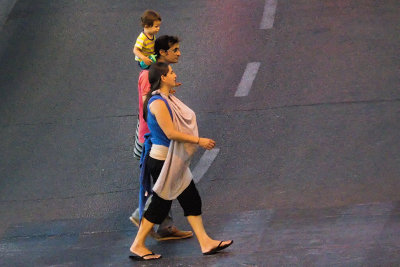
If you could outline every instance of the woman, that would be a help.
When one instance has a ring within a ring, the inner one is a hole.
[[[145,245],[146,238],[154,224],[159,224],[169,212],[173,199],[177,198],[184,211],[184,214],[196,235],[200,245],[202,253],[206,255],[214,254],[232,244],[234,240],[224,241],[214,240],[207,235],[202,222],[201,211],[201,199],[192,179],[189,168],[190,160],[198,145],[208,150],[212,149],[215,145],[215,141],[211,139],[198,137],[197,124],[194,112],[187,107],[174,96],[169,94],[176,85],[176,75],[168,64],[158,62],[151,66],[149,72],[149,81],[151,85],[151,89],[146,98],[143,108],[143,115],[148,124],[151,134],[150,138],[152,145],[144,167],[152,175],[154,184],[152,200],[142,219],[140,227],[133,243],[130,248],[132,260],[152,260],[161,258],[161,255],[152,253]]]

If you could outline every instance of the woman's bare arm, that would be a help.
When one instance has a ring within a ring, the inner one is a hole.
[[[186,142],[190,143],[197,144],[206,149],[212,149],[215,145],[215,141],[211,139],[205,138],[201,138],[183,133],[176,130],[174,126],[168,109],[164,101],[160,100],[156,100],[151,103],[149,107],[152,114],[154,114],[159,125],[167,137],[168,139],[175,140],[181,142]]]

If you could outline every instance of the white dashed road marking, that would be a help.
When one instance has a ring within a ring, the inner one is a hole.
[[[253,63],[248,63],[244,73],[240,82],[237,90],[235,94],[235,97],[240,97],[247,96],[252,86],[252,84],[256,76],[261,63],[259,62],[251,62]]]
[[[5,23],[17,0],[1,0],[0,3],[0,30],[2,30]]]
[[[271,29],[273,26],[275,15],[277,4],[277,0],[266,0],[266,5],[265,3],[264,11],[261,23],[260,24],[260,29],[264,29],[263,30],[267,29]]]
[[[201,180],[204,175],[208,170],[214,160],[217,156],[220,150],[219,148],[213,148],[215,149],[205,151],[205,152],[197,164],[192,172],[194,182],[197,183]]]

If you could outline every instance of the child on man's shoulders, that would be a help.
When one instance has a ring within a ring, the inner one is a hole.
[[[160,14],[155,11],[151,10],[146,10],[141,17],[141,23],[143,27],[143,30],[138,37],[134,46],[133,51],[135,55],[135,59],[138,63],[141,69],[148,69],[152,63],[156,61],[155,54],[154,56],[154,51],[155,35],[159,32],[161,23],[161,18]]]

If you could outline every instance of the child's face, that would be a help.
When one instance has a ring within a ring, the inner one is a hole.
[[[161,21],[157,21],[159,20],[155,21],[154,20],[153,26],[145,26],[144,29],[148,34],[155,35],[159,32],[161,24]]]

